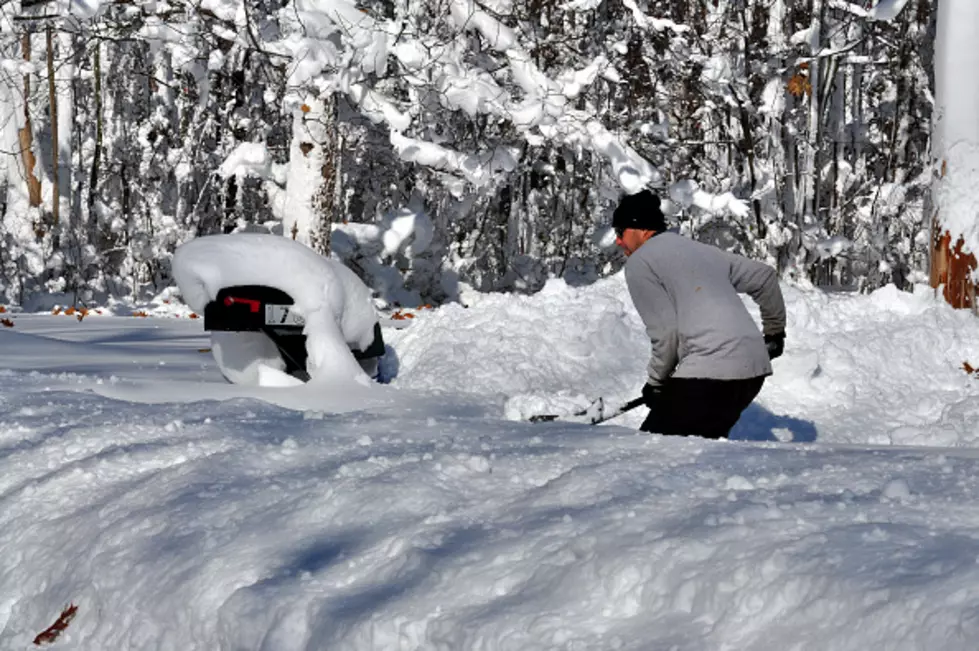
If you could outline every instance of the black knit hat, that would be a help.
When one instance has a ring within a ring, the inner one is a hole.
[[[618,231],[630,228],[662,232],[667,229],[665,217],[660,207],[660,199],[658,195],[648,190],[643,190],[638,193],[624,196],[620,201],[613,214],[612,227]]]

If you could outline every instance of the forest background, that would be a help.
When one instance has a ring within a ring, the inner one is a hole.
[[[868,291],[892,282],[902,289],[928,280],[933,184],[941,171],[931,155],[936,11],[933,0],[858,3],[839,0],[360,0],[9,0],[0,6],[0,302],[41,309],[55,303],[89,306],[114,300],[146,301],[172,290],[170,259],[178,244],[200,235],[244,231],[278,232],[341,257],[389,303],[409,306],[455,300],[466,284],[480,291],[535,291],[554,276],[578,285],[615,272],[622,264],[609,230],[610,212],[621,194],[649,186],[662,194],[670,222],[688,235],[775,264],[784,278],[820,286]]]

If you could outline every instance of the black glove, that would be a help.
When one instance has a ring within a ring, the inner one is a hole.
[[[782,355],[784,350],[785,332],[777,333],[776,334],[764,335],[764,339],[770,359],[774,359]]]
[[[655,386],[648,383],[644,385],[642,392],[642,396],[646,405],[650,408],[661,399],[663,391],[661,386]]]

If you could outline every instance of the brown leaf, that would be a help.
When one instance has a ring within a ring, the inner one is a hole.
[[[14,327],[14,322],[7,318],[3,318],[5,319],[0,320],[0,324],[1,324],[5,327]]]
[[[811,95],[812,89],[811,83],[805,75],[798,73],[788,80],[787,87],[788,92],[794,96],[799,97],[806,95]]]
[[[33,645],[39,645],[54,642],[67,627],[70,623],[77,613],[78,608],[73,604],[69,604],[62,612],[54,623],[35,637],[33,641]]]
[[[200,317],[195,313],[190,313],[188,317],[188,318],[193,319],[197,319]]]

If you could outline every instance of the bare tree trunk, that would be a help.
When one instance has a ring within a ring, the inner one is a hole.
[[[55,80],[53,30],[50,21],[46,27],[47,65],[49,98],[51,125],[52,151],[52,216],[54,229],[58,227],[60,219],[60,200],[59,167],[60,149],[58,115],[58,104]]]
[[[103,120],[102,97],[101,46],[101,44],[97,43],[94,50],[93,73],[95,114],[96,132],[89,185],[89,191],[87,203],[90,214],[94,204],[97,191],[103,144]]]
[[[810,100],[807,141],[805,147],[803,174],[804,192],[803,202],[809,204],[812,217],[818,224],[820,217],[820,200],[821,133],[823,94],[822,82],[825,76],[823,59],[821,57],[824,14],[824,5],[822,0],[813,0],[810,49],[812,59],[809,65],[809,76],[812,89]]]
[[[24,79],[24,112],[25,122],[24,126],[19,132],[20,147],[22,156],[26,179],[30,206],[36,207],[41,205],[41,184],[34,171],[36,161],[33,151],[33,139],[29,108],[30,88],[30,81],[29,76],[25,74]],[[26,63],[31,60],[31,39],[29,33],[25,33],[21,41],[23,57]]]

